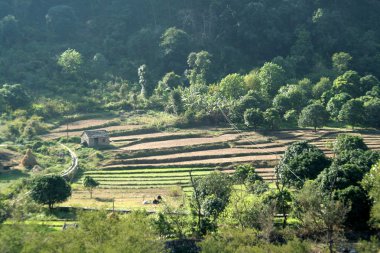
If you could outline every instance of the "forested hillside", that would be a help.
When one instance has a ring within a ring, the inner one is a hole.
[[[380,246],[380,4],[378,0],[57,0],[0,0],[0,252],[221,252],[225,253],[242,252],[361,252],[377,253]]]
[[[312,86],[325,76],[331,81],[347,70],[355,70],[344,77],[356,87],[361,76],[367,86],[356,93],[355,98],[366,93],[377,80],[368,74],[380,76],[380,55],[379,51],[380,21],[378,14],[380,2],[372,0],[331,1],[317,0],[245,0],[239,1],[217,0],[171,1],[154,0],[103,1],[83,0],[77,1],[63,0],[59,1],[29,0],[24,1],[2,0],[0,4],[0,74],[2,111],[14,110],[34,103],[32,114],[48,117],[63,110],[55,107],[67,103],[73,111],[94,110],[101,108],[125,109],[135,106],[142,87],[148,98],[153,92],[158,94],[152,104],[170,100],[163,93],[166,89],[165,84],[171,89],[182,85],[219,83],[227,74],[236,73],[240,75],[252,74],[245,78],[246,90],[240,94],[238,88],[236,97],[260,86],[262,91],[268,90],[272,99],[280,87],[306,78]],[[322,79],[314,98],[320,98],[328,85],[328,79]],[[346,52],[335,56],[334,65],[331,59],[334,53]],[[10,98],[12,92],[17,92],[17,96]],[[219,90],[213,89],[212,94]],[[326,95],[328,100],[332,95]]]

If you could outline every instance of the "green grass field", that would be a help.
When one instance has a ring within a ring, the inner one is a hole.
[[[0,172],[0,192],[1,192],[5,191],[8,187],[20,180],[24,178],[26,178],[30,177],[30,174],[24,171],[18,170],[12,170],[8,171],[4,171]]]

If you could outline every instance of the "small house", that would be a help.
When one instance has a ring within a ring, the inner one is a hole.
[[[105,130],[87,130],[83,132],[81,136],[81,143],[83,146],[92,147],[97,147],[106,146],[110,144],[110,141],[108,132]]]

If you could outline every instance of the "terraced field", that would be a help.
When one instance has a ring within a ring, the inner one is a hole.
[[[328,155],[332,155],[331,144],[341,131],[325,130],[315,133],[310,130],[284,131],[273,132],[269,135],[264,135],[254,132],[232,133],[232,129],[224,129],[224,131],[207,131],[202,133],[190,130],[176,132],[172,134],[167,132],[136,135],[117,136],[110,139],[120,147],[111,151],[114,158],[103,165],[98,171],[85,172],[98,180],[103,188],[114,187],[132,188],[147,187],[159,187],[176,185],[189,186],[189,172],[194,171],[193,175],[204,175],[216,169],[229,172],[233,166],[239,163],[253,163],[262,177],[267,180],[274,180],[274,167],[289,144],[301,140],[307,140],[321,148]],[[377,132],[361,134],[370,148],[380,150],[380,137]],[[129,144],[119,145],[124,142]]]
[[[347,130],[340,130],[332,129],[315,132],[311,130],[300,130],[276,131],[264,134],[256,132],[241,132],[228,128],[212,128],[176,130],[165,132],[150,129],[141,130],[141,126],[131,125],[102,127],[103,121],[99,121],[99,127],[91,126],[91,129],[108,129],[111,133],[111,143],[114,148],[105,152],[112,158],[104,162],[100,167],[95,170],[85,172],[84,175],[90,175],[100,183],[100,190],[107,191],[119,190],[138,191],[145,189],[152,189],[158,192],[173,187],[181,187],[185,192],[189,190],[190,182],[190,171],[194,177],[201,177],[215,170],[219,170],[231,174],[235,165],[243,163],[251,163],[257,168],[257,172],[266,180],[271,181],[275,180],[274,168],[287,146],[296,141],[305,140],[318,146],[329,156],[333,155],[331,150],[332,144],[337,135],[341,133],[350,133],[362,136],[369,148],[380,151],[380,131],[362,131],[354,132]],[[76,194],[83,194],[77,189],[72,197],[76,198]],[[78,134],[81,132],[74,129],[72,133]],[[52,134],[63,134],[58,131]],[[76,184],[81,184],[81,178]],[[128,202],[133,200],[124,200]]]
[[[255,132],[235,132],[231,129],[200,131],[196,129],[188,129],[172,133],[162,132],[118,136],[110,139],[118,147],[111,151],[113,158],[105,163],[98,170],[86,172],[100,182],[101,187],[108,188],[139,188],[144,187],[157,188],[176,185],[183,187],[188,187],[190,182],[189,172],[192,171],[194,176],[201,176],[217,169],[226,172],[233,172],[232,168],[238,163],[252,163],[263,178],[270,181],[275,179],[274,168],[287,146],[296,141],[306,140],[322,149],[328,156],[332,156],[331,145],[337,135],[343,131],[331,130],[324,130],[316,132],[309,130],[283,131],[272,132],[266,135]],[[380,150],[380,136],[378,132],[356,132],[352,134],[362,135],[370,148]]]

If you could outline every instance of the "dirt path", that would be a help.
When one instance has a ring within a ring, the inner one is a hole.
[[[195,138],[188,138],[172,140],[144,143],[134,145],[127,147],[121,148],[121,150],[130,151],[150,149],[168,148],[188,146],[195,145],[200,145],[204,144],[224,142],[236,140],[240,135],[241,134],[226,134],[219,136],[215,137]]]

